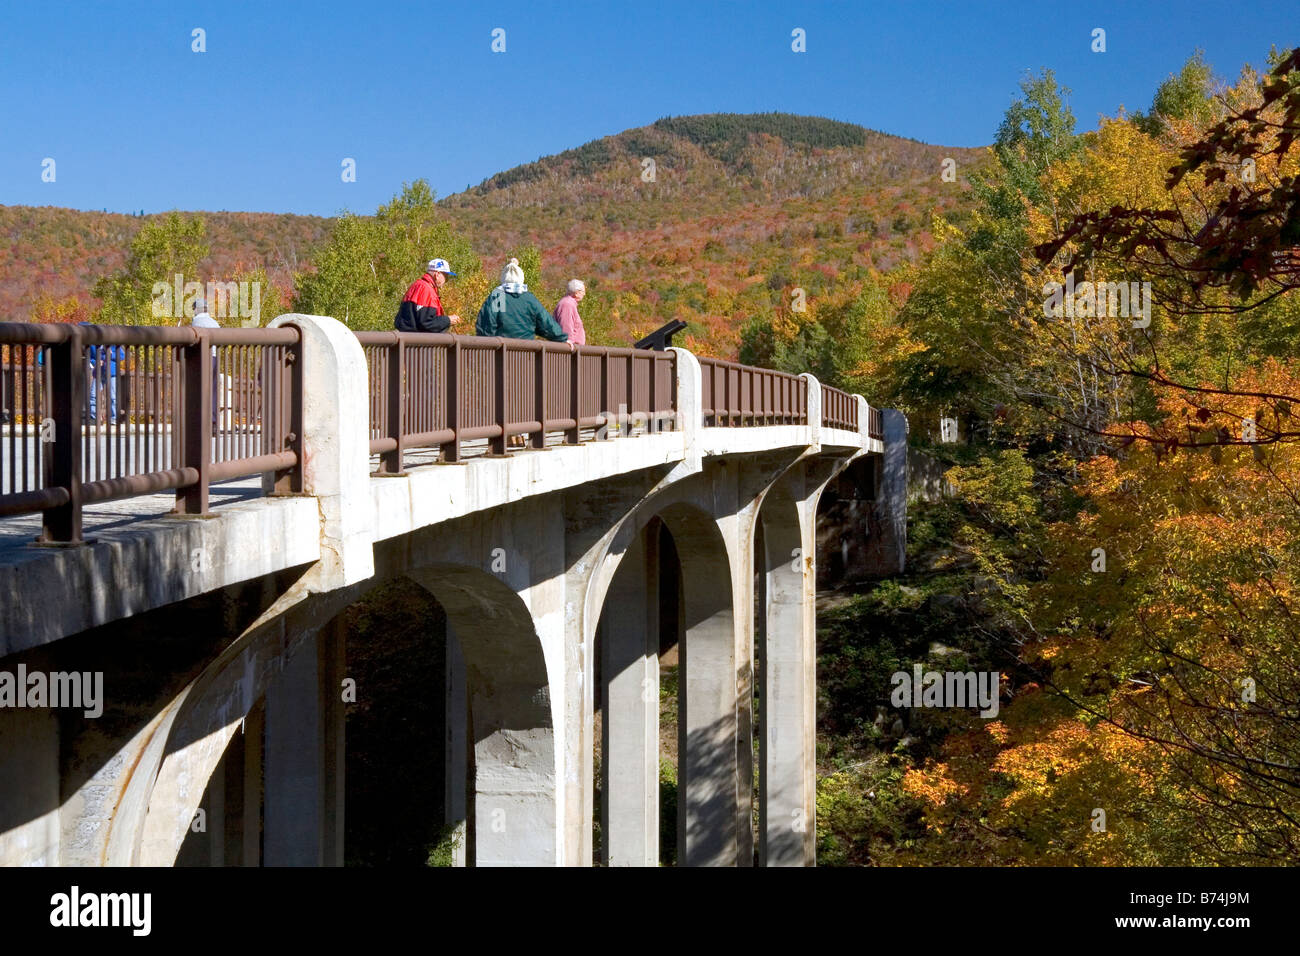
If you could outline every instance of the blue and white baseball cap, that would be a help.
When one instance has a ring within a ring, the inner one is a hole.
[[[427,271],[432,272],[441,272],[451,277],[454,277],[458,274],[451,270],[449,263],[444,259],[440,258],[436,258],[428,262]]]

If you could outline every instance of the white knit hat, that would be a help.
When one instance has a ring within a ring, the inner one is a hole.
[[[509,283],[520,284],[524,284],[525,280],[524,272],[520,266],[517,258],[511,258],[503,268],[501,274],[501,284],[504,285]]]

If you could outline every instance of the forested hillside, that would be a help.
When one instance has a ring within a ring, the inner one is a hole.
[[[163,215],[139,216],[73,210],[56,207],[0,206],[0,316],[5,321],[28,321],[42,297],[58,302],[74,298],[91,309],[99,304],[92,291],[97,280],[121,269],[129,256],[129,245],[143,224],[161,222]],[[309,263],[312,249],[328,235],[331,219],[290,214],[203,212],[211,252],[198,264],[202,279],[222,279],[264,267],[269,278],[287,293],[292,289],[294,273]]]
[[[529,244],[540,248],[543,278],[553,287],[572,275],[589,282],[589,307],[612,340],[623,342],[675,317],[690,323],[689,342],[714,354],[735,355],[741,327],[751,318],[847,301],[869,286],[905,295],[906,270],[933,248],[932,221],[937,214],[960,219],[969,202],[964,174],[987,157],[983,151],[936,147],[829,120],[783,114],[715,115],[668,118],[503,173],[443,202],[452,220],[492,263]],[[955,160],[953,183],[942,179],[944,158]]]
[[[367,327],[386,325],[404,288],[434,254],[450,259],[462,276],[449,290],[449,305],[472,315],[508,255],[519,255],[547,304],[560,296],[567,278],[581,277],[590,289],[582,311],[593,341],[622,344],[676,317],[690,323],[686,343],[706,352],[735,357],[744,323],[850,302],[864,292],[905,300],[908,270],[933,248],[932,222],[937,215],[960,221],[969,203],[967,173],[986,153],[930,146],[830,120],[784,114],[716,115],[668,118],[497,174],[476,187],[438,202],[418,183],[378,212],[332,219],[252,213],[202,213],[205,253],[197,260],[182,252],[176,217],[119,215],[50,208],[0,207],[0,315],[14,319],[90,314],[101,305],[96,281],[124,277],[136,285],[134,305],[109,307],[101,320],[147,320],[145,279],[181,271],[205,281],[265,274],[286,305],[291,299]],[[945,178],[943,160],[955,161]]]
[[[1246,66],[1233,81],[1220,80],[1198,54],[1156,90],[1149,111],[1104,118],[1099,129],[1077,136],[1065,91],[1049,71],[1026,80],[994,140],[995,165],[976,186],[977,207],[966,226],[947,228],[891,324],[899,346],[875,368],[877,393],[909,413],[913,442],[946,462],[954,496],[910,511],[908,574],[832,600],[819,635],[819,862],[845,864],[1288,865],[1300,858],[1300,713],[1300,590],[1299,458],[1300,357],[1300,50],[1270,52],[1266,76]],[[891,697],[891,674],[919,665],[929,672],[1000,674],[1000,709],[991,719],[961,706],[914,707]],[[1099,291],[1101,282],[1126,283],[1146,295],[1125,305]],[[959,442],[935,442],[940,416],[958,420]],[[1070,294],[1054,302],[1051,284],[1069,279]]]

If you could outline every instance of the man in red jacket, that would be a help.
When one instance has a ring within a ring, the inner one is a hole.
[[[395,318],[395,328],[402,332],[444,332],[452,325],[460,322],[459,315],[445,315],[439,292],[449,277],[456,276],[445,259],[437,258],[429,261],[427,271],[408,288]]]

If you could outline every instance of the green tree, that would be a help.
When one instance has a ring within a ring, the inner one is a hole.
[[[209,247],[206,241],[206,224],[202,216],[188,216],[173,210],[158,222],[146,222],[132,239],[126,264],[117,273],[102,277],[95,283],[94,293],[102,302],[96,321],[105,324],[134,325],[171,324],[169,316],[155,316],[152,308],[154,283],[165,282],[172,288],[176,274],[183,276],[183,282],[198,281],[198,263],[208,255]],[[179,309],[181,303],[173,303],[173,310]]]
[[[314,254],[315,271],[297,274],[294,307],[299,312],[333,316],[356,330],[389,329],[406,288],[422,273],[428,261],[436,256],[448,260],[459,277],[444,287],[443,300],[448,314],[470,315],[487,289],[480,262],[466,239],[454,231],[449,222],[438,214],[434,194],[424,179],[404,186],[401,192],[369,218],[348,213],[340,217],[329,240]]]
[[[1199,124],[1207,124],[1212,120],[1213,108],[1211,89],[1213,79],[1212,68],[1205,62],[1203,51],[1198,49],[1186,62],[1177,75],[1172,74],[1158,88],[1153,100],[1149,115],[1137,114],[1134,119],[1141,129],[1151,135],[1157,135],[1163,130],[1170,119],[1190,120]]]
[[[1052,163],[1065,158],[1077,148],[1074,132],[1075,118],[1065,101],[1071,92],[1068,88],[1058,87],[1052,70],[1044,70],[1040,75],[1027,77],[1019,84],[1023,95],[1012,102],[1000,124],[993,148],[998,160],[1008,192],[1000,195],[1004,200],[1017,193],[1037,205],[1045,202],[1047,197],[1039,182],[1041,175]],[[974,179],[975,183],[991,186],[991,181]],[[985,191],[986,202],[993,197]]]

